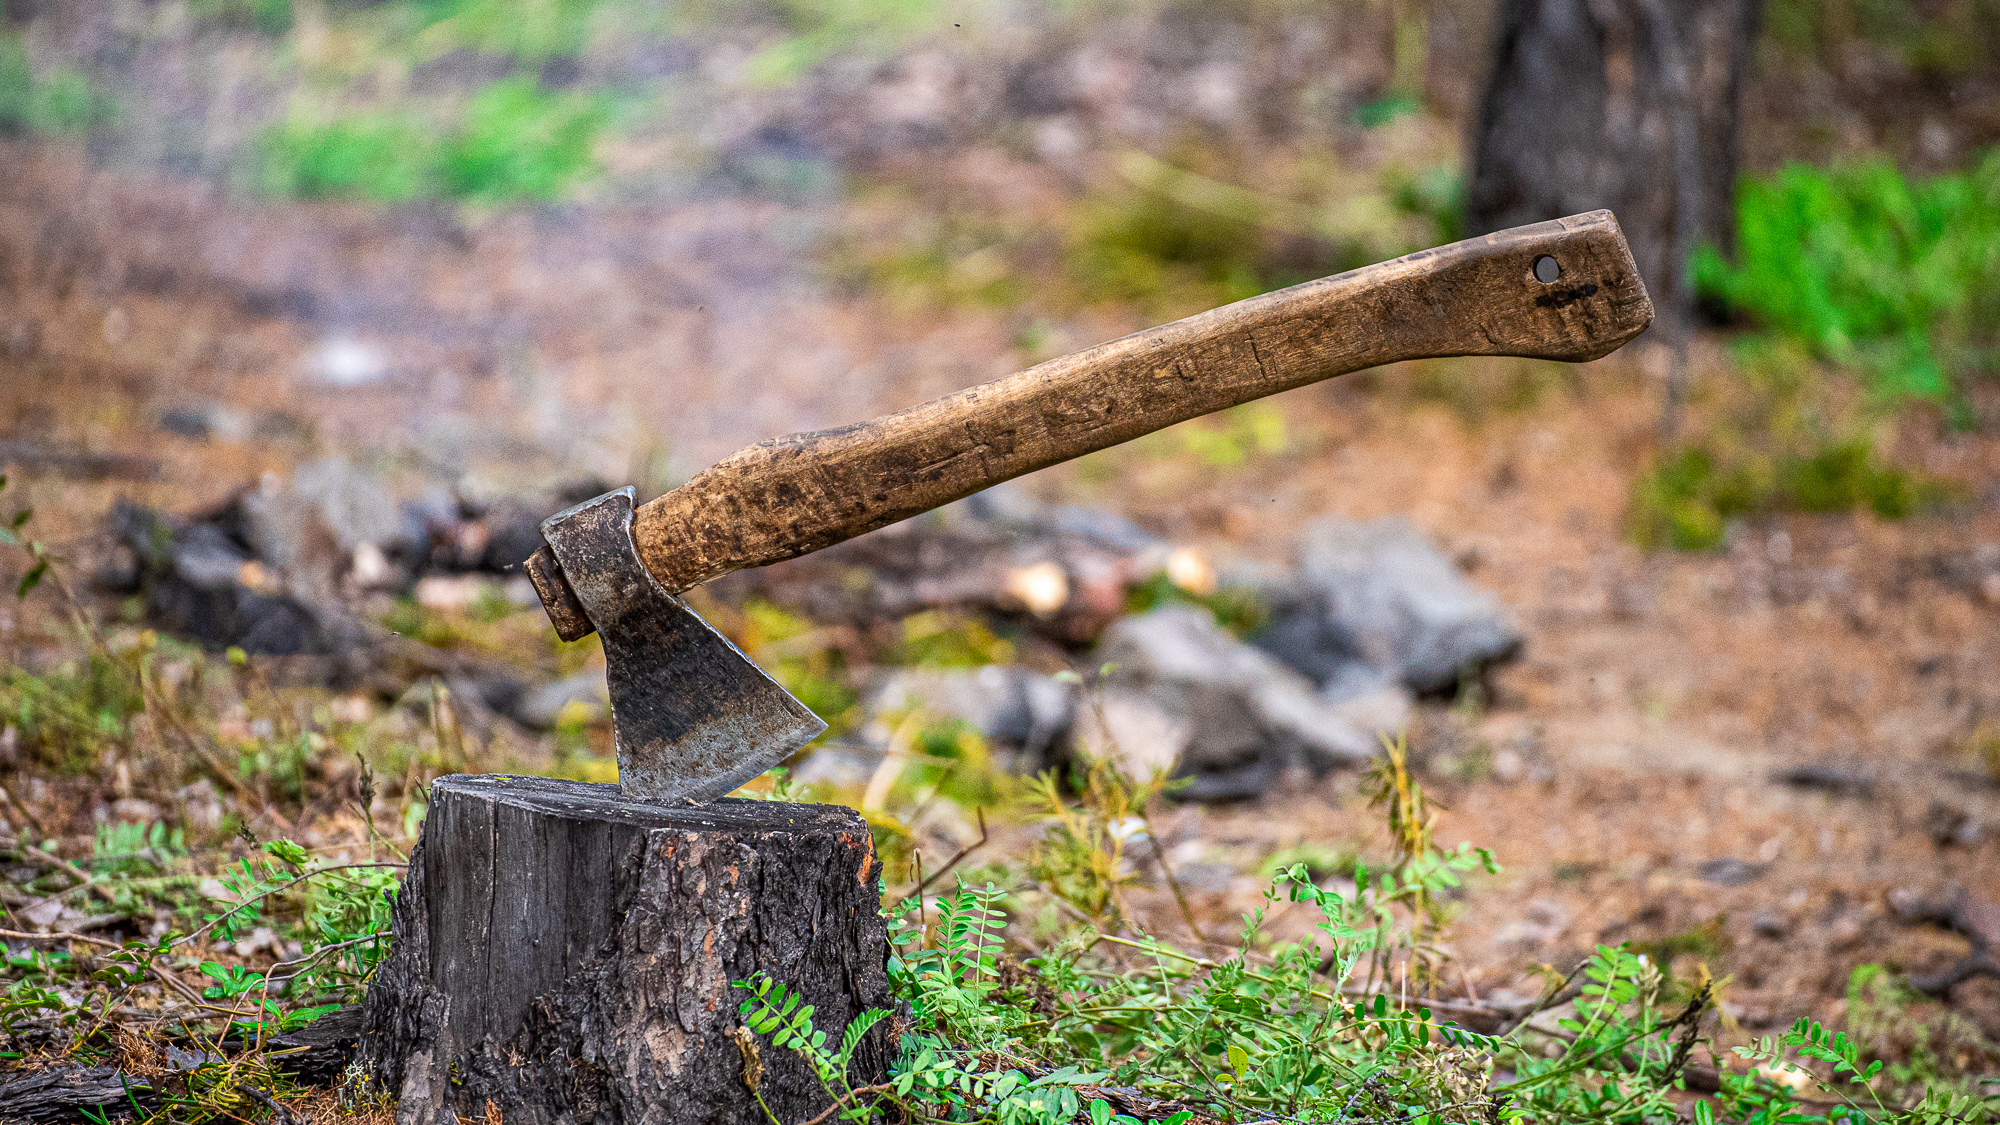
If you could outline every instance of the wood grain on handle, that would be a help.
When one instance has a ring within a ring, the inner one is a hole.
[[[726,573],[803,555],[954,501],[1003,481],[1215,411],[1356,370],[1417,358],[1488,354],[1579,361],[1602,357],[1642,332],[1652,319],[1652,307],[1612,213],[1602,210],[1484,236],[1256,297],[1102,344],[866,423],[765,441],[736,453],[637,510],[633,531],[642,559],[663,585],[677,592]],[[1560,273],[1552,283],[1536,280],[1536,262],[1551,257]]]

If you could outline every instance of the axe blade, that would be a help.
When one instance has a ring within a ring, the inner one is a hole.
[[[558,513],[541,524],[542,535],[604,645],[621,789],[626,798],[659,803],[704,802],[724,795],[791,755],[824,730],[827,725],[674,595],[661,586],[641,562],[631,535],[634,491],[628,486]]]

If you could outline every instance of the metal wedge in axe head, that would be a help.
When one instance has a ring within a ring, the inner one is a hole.
[[[1263,295],[1127,336],[860,425],[775,439],[745,448],[636,510],[628,487],[555,515],[541,526],[547,543],[525,565],[560,636],[573,641],[596,629],[603,637],[622,790],[631,800],[703,802],[724,794],[794,752],[825,728],[821,721],[683,604],[677,594],[721,574],[800,556],[924,512],[1015,477],[1211,412],[1346,373],[1397,361],[1448,356],[1513,356],[1579,362],[1609,354],[1647,328],[1654,311],[1613,215],[1597,211],[1491,234]]]

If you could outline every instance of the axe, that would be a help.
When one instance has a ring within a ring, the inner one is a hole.
[[[779,438],[746,447],[637,509],[629,486],[558,513],[540,525],[546,544],[524,564],[560,637],[573,641],[595,630],[603,639],[621,789],[628,799],[677,804],[721,797],[804,746],[826,725],[676,596],[719,575],[807,554],[1029,473],[1195,417],[1353,371],[1404,360],[1470,355],[1527,357],[1576,362],[1602,357],[1644,331],[1653,308],[1613,214],[1601,210],[1486,235],[1248,299],[1115,340],[858,425]]]

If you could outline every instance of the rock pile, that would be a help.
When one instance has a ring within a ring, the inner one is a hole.
[[[1462,578],[1446,557],[1402,519],[1357,523],[1330,516],[1307,526],[1299,538],[1296,569],[1245,573],[1233,579],[1265,601],[1270,620],[1246,642],[1226,631],[1206,608],[1186,603],[1120,617],[1114,608],[1131,584],[1169,565],[1171,545],[1107,517],[1039,507],[1017,495],[980,496],[891,536],[870,537],[829,553],[820,566],[854,567],[872,573],[874,582],[813,581],[814,588],[863,592],[870,611],[891,613],[947,603],[974,604],[1022,615],[1009,578],[1039,565],[1055,572],[1054,589],[1087,591],[1081,600],[1025,619],[1061,638],[1100,629],[1090,661],[1111,671],[1091,692],[1023,669],[896,673],[869,703],[875,715],[919,709],[978,727],[1020,771],[1050,768],[1078,750],[1113,757],[1135,772],[1166,767],[1188,779],[1181,796],[1206,801],[1255,797],[1294,765],[1317,773],[1362,762],[1407,721],[1417,695],[1445,691],[1518,652],[1523,637],[1503,605]]]
[[[1523,636],[1497,598],[1465,581],[1447,557],[1398,516],[1360,523],[1327,516],[1306,526],[1298,540],[1296,573],[1259,585],[1273,613],[1272,623],[1256,637],[1257,645],[1336,696],[1378,690],[1386,681],[1422,694],[1450,690],[1465,676],[1517,653]]]
[[[1021,620],[1034,632],[1066,647],[1086,644],[1125,611],[1129,587],[1174,563],[1173,545],[1104,509],[1043,504],[1010,485],[1001,485],[931,512],[805,557],[720,580],[724,589],[757,593],[799,608],[813,620],[865,622],[941,607],[973,607]]]
[[[113,592],[142,595],[151,622],[212,647],[236,646],[260,654],[332,653],[365,643],[347,606],[369,591],[413,592],[425,578],[463,574],[518,574],[518,564],[540,545],[538,523],[546,515],[604,490],[600,481],[582,481],[544,496],[479,500],[434,486],[413,499],[399,500],[385,480],[338,458],[301,464],[287,483],[271,473],[214,509],[182,519],[121,500],[109,519],[117,553],[99,582]]]
[[[1293,567],[1223,576],[1266,608],[1262,627],[1245,639],[1227,630],[1208,607],[1217,575],[1200,557],[1103,510],[1044,504],[1004,486],[806,558],[722,579],[711,589],[723,601],[764,596],[821,623],[873,624],[944,606],[1009,620],[1040,640],[1044,656],[1082,658],[1105,674],[1088,687],[1018,666],[894,669],[878,677],[866,705],[878,732],[913,715],[963,721],[982,733],[1005,769],[1023,774],[1064,765],[1080,753],[1114,758],[1138,775],[1166,769],[1186,778],[1184,798],[1225,801],[1256,796],[1293,767],[1316,774],[1361,763],[1407,721],[1417,695],[1444,691],[1518,650],[1522,636],[1499,601],[1463,580],[1446,557],[1401,519],[1356,523],[1328,516],[1302,530]],[[239,646],[253,653],[349,656],[348,667],[381,666],[385,651],[449,682],[453,691],[535,729],[604,714],[605,696],[600,673],[535,684],[365,625],[356,606],[380,592],[412,594],[428,606],[462,609],[512,570],[537,548],[542,517],[605,489],[593,480],[543,496],[483,500],[438,487],[399,500],[383,480],[342,460],[304,464],[286,482],[270,475],[214,510],[183,519],[121,503],[110,521],[123,556],[102,578],[118,592],[141,595],[152,622],[212,647]],[[1127,612],[1140,586],[1154,609]]]

